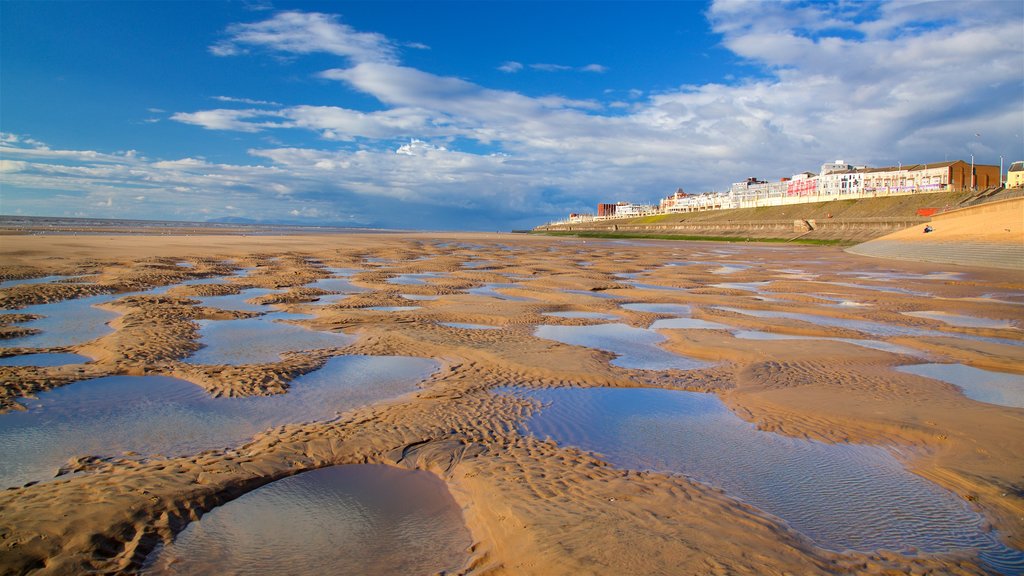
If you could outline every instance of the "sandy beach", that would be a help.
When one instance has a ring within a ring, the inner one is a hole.
[[[526,424],[546,406],[522,391],[568,388],[665,389],[715,396],[752,432],[815,445],[865,445],[889,454],[914,478],[954,496],[1010,549],[1024,550],[1024,407],[978,400],[958,385],[898,369],[918,364],[949,364],[1024,378],[1024,277],[1017,271],[867,258],[828,247],[741,243],[586,240],[503,234],[350,234],[289,236],[12,235],[0,242],[0,276],[4,281],[60,276],[51,282],[13,284],[0,290],[0,356],[75,352],[92,361],[54,366],[0,366],[0,418],[31,410],[30,399],[79,382],[113,376],[168,376],[190,382],[215,398],[290,395],[292,382],[339,356],[410,356],[435,360],[439,367],[414,392],[345,410],[336,417],[274,426],[241,443],[178,456],[127,452],[77,455],[39,479],[0,492],[0,572],[11,575],[137,572],[148,555],[214,508],[276,480],[332,465],[373,463],[431,472],[446,484],[473,539],[459,574],[980,574],[992,569],[971,550],[942,553],[836,549],[794,527],[796,523],[716,484],[666,469],[617,466],[601,454],[528,432]],[[204,364],[187,361],[203,347],[204,329],[219,322],[259,318],[269,312],[282,314],[274,323],[340,336],[336,342],[283,352],[273,362]],[[82,342],[41,346],[16,344],[33,333],[34,306],[102,296],[95,308],[110,313],[108,332]],[[572,330],[606,324],[652,341],[650,355],[632,365],[624,352],[556,340]],[[660,355],[693,363],[693,368],[646,369],[635,367]],[[255,291],[247,309],[220,307],[211,298]]]

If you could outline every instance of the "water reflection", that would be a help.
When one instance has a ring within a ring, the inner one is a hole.
[[[1004,547],[986,527],[985,520],[957,496],[906,471],[892,455],[880,448],[846,444],[832,445],[763,432],[730,412],[715,395],[652,389],[601,389],[585,388],[533,390],[504,389],[540,400],[547,405],[526,423],[526,429],[534,435],[595,452],[614,465],[625,468],[680,472],[697,480],[724,489],[726,493],[778,517],[825,549],[869,551],[883,549],[912,553],[918,550],[935,553],[977,549],[990,565],[1013,573],[1024,567],[1024,553]]]
[[[0,414],[0,484],[11,486],[52,477],[57,468],[72,457],[86,455],[116,455],[127,450],[145,454],[180,455],[241,444],[260,431],[283,424],[327,419],[339,412],[411,392],[439,366],[434,360],[409,357],[342,356],[330,359],[323,368],[295,379],[286,394],[265,397],[213,398],[201,388],[183,380],[159,376],[114,376],[72,383],[21,401],[29,410]]]
[[[18,347],[41,348],[74,346],[114,332],[106,323],[118,317],[117,313],[94,307],[123,296],[100,295],[91,297],[72,299],[51,303],[28,306],[16,311],[20,313],[39,315],[45,317],[19,324],[19,326],[40,330],[40,333],[7,339],[0,341],[5,347]]]
[[[454,572],[464,566],[472,540],[463,522],[461,511],[440,479],[427,472],[406,470],[380,465],[347,465],[311,471],[273,482],[211,511],[185,529],[143,574],[286,574],[320,576],[327,574],[434,574]]]
[[[610,362],[613,365],[629,369],[658,370],[688,370],[708,367],[709,363],[675,354],[657,345],[667,339],[654,331],[621,324],[600,324],[587,326],[563,326],[543,325],[536,327],[535,336],[568,344],[587,347],[610,352],[619,356]]]
[[[202,320],[198,322],[200,326],[200,343],[204,346],[184,361],[191,364],[223,364],[234,365],[279,362],[281,353],[286,352],[343,347],[355,341],[356,337],[341,333],[316,331],[291,324],[274,321],[290,317],[299,318],[307,316],[276,312],[261,317],[230,320]]]
[[[92,359],[83,355],[71,353],[38,353],[34,354],[25,354],[0,358],[0,366],[19,366],[50,367],[90,362]]]
[[[1009,329],[1014,328],[1013,322],[1006,320],[1001,320],[962,315],[939,311],[917,311],[915,312],[903,312],[904,315],[921,318],[936,320],[952,326],[961,327],[978,328]]]
[[[945,382],[959,387],[967,397],[977,401],[1013,407],[1024,408],[1024,376],[1021,375],[984,370],[960,364],[940,364],[935,363],[896,367],[898,371],[909,373]]]

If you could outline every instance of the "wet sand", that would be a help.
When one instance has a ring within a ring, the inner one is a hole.
[[[83,343],[39,350],[87,355],[93,362],[50,367],[0,366],[0,407],[17,410],[22,397],[86,379],[117,375],[171,375],[225,397],[287,393],[291,380],[319,368],[334,355],[403,355],[436,359],[443,366],[412,395],[349,411],[330,421],[277,427],[243,445],[174,458],[134,454],[82,456],[62,467],[62,476],[0,493],[0,569],[5,573],[116,573],[137,569],[148,554],[202,514],[278,478],[337,464],[379,463],[432,472],[444,481],[461,508],[473,542],[463,574],[674,574],[983,573],[978,559],[966,554],[906,556],[890,552],[842,553],[823,550],[784,524],[714,488],[681,475],[616,469],[595,455],[523,434],[521,425],[540,405],[525,398],[492,393],[501,387],[658,387],[716,394],[735,414],[763,430],[831,443],[859,443],[889,447],[910,470],[968,500],[1013,548],[1024,549],[1024,410],[971,400],[953,385],[896,370],[900,365],[940,362],[1024,375],[1024,277],[1008,271],[865,258],[830,248],[746,243],[601,241],[486,234],[341,234],[326,236],[6,236],[0,248],[0,276],[6,279],[62,275],[80,278],[0,289],[0,335],[13,339],[27,330],[20,307],[102,294],[115,296],[101,307],[117,313],[111,333]],[[200,347],[200,321],[251,317],[259,313],[203,306],[195,299],[251,288],[274,289],[257,300],[298,316],[285,322],[356,337],[348,346],[285,353],[278,362],[250,365],[193,365],[185,360]],[[691,370],[632,370],[613,365],[614,354],[536,337],[537,325],[578,326],[617,322],[641,329],[670,316],[624,309],[620,303],[687,304],[692,318],[727,325],[730,329],[661,330],[663,348],[711,365]],[[903,329],[883,336],[840,325],[740,313],[734,310],[796,313],[879,323]],[[779,340],[738,338],[740,330],[820,338],[870,339],[905,346],[930,360],[825,339]],[[324,305],[318,301],[330,292],[304,285],[332,276],[327,267],[358,269],[347,279],[363,291]],[[1012,321],[1011,328],[961,327],[906,313],[924,311]],[[615,314],[616,320],[544,315],[555,311]],[[466,293],[491,284],[516,284],[490,292],[516,300]],[[388,279],[425,272],[441,273],[399,285]],[[215,284],[179,284],[220,276]],[[443,324],[497,326],[495,331]],[[376,306],[419,308],[380,312]],[[4,356],[28,351],[7,346]]]

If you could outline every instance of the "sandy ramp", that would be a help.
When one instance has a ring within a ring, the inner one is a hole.
[[[1014,198],[949,212],[935,216],[930,224],[932,231],[924,234],[924,226],[916,226],[849,248],[847,252],[874,257],[921,261],[1017,270],[1024,270],[1024,198]]]

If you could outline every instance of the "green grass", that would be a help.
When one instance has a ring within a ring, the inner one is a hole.
[[[764,238],[685,235],[624,233],[608,232],[570,231],[534,231],[533,234],[552,236],[566,237],[597,238],[620,239],[624,238],[670,240],[731,242],[729,243],[746,242],[789,243],[809,245],[836,246],[851,246],[859,243],[855,241],[843,240],[811,239]]]

